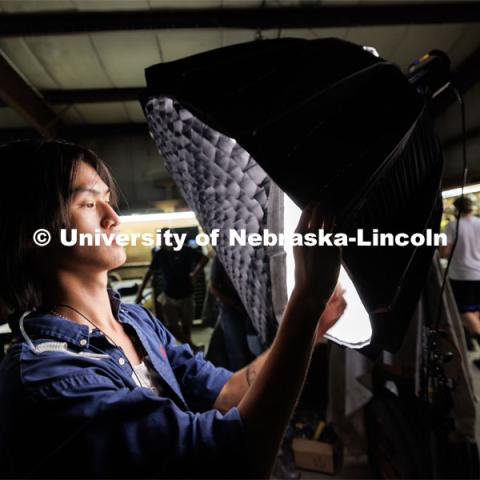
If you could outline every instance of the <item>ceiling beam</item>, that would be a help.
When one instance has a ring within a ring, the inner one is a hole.
[[[114,123],[110,124],[93,124],[63,125],[58,131],[58,135],[74,135],[78,137],[93,135],[97,134],[101,136],[119,134],[134,134],[143,133],[148,134],[148,128],[147,123]],[[0,128],[0,137],[1,139],[18,137],[23,138],[36,135],[34,129],[30,128]],[[462,135],[456,135],[442,141],[442,148],[447,149],[457,146],[462,140]],[[465,138],[468,141],[480,136],[480,124],[466,131]]]
[[[41,95],[49,105],[66,105],[86,103],[120,102],[129,101],[139,101],[139,96],[147,90],[142,87],[130,87],[128,88],[96,89],[73,89],[43,90],[39,91]],[[0,100],[0,107],[8,106]]]
[[[146,123],[108,124],[84,125],[73,125],[65,126],[57,132],[57,137],[76,142],[84,142],[90,138],[121,136],[124,137],[130,135],[142,135],[150,141],[151,141],[148,131],[148,127]],[[8,128],[6,129],[0,129],[0,143],[7,142],[24,138],[31,138],[39,135],[35,130],[28,128]],[[457,166],[448,165],[442,182],[443,189],[452,188],[459,185],[460,179]],[[480,181],[480,171],[474,169],[470,169],[469,178],[469,182],[475,182]],[[444,142],[444,147],[448,148],[459,141],[456,139],[451,139]],[[476,130],[467,134],[469,138],[479,132],[477,128]]]
[[[301,5],[296,7],[224,8],[170,9],[100,12],[94,11],[71,12],[5,13],[0,15],[0,36],[5,37],[83,33],[113,31],[188,28],[200,29],[233,28],[254,29],[349,27],[357,26],[468,23],[480,21],[480,1],[459,1],[455,2],[414,3],[351,5]]]
[[[55,130],[59,125],[59,119],[56,113],[52,110],[48,104],[24,79],[15,69],[8,59],[0,51],[0,100],[13,109],[19,114],[38,132],[45,137],[51,137],[55,135]]]
[[[56,131],[56,138],[61,138],[74,141],[78,141],[85,137],[94,136],[102,137],[103,136],[128,135],[132,134],[134,135],[143,134],[149,138],[148,127],[146,123],[122,123],[118,124],[64,125]],[[24,138],[34,138],[38,136],[38,132],[31,128],[0,128],[0,142],[6,142]]]
[[[80,89],[58,90],[44,90],[41,92],[43,97],[52,105],[63,105],[81,103],[94,103],[111,102],[134,101],[139,101],[139,96],[147,90],[141,87],[132,87],[128,88],[94,89]]]

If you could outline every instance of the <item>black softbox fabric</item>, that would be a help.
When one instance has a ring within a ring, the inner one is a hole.
[[[151,132],[170,170],[177,168],[175,179],[205,228],[232,226],[232,222],[222,223],[222,206],[228,191],[213,205],[206,205],[201,191],[194,195],[191,188],[201,188],[194,176],[208,177],[202,169],[206,151],[210,159],[209,171],[217,181],[215,188],[223,188],[233,175],[221,176],[219,170],[234,171],[236,162],[240,165],[240,175],[247,175],[246,161],[259,175],[249,198],[254,198],[261,183],[267,196],[270,178],[301,207],[313,200],[328,201],[336,215],[336,232],[345,232],[352,238],[361,227],[367,239],[371,231],[412,234],[430,228],[438,232],[442,206],[439,191],[442,168],[442,155],[422,98],[396,66],[376,57],[359,46],[336,39],[278,39],[253,42],[215,50],[176,61],[152,66],[146,70],[148,94],[142,101]],[[399,347],[418,299],[433,253],[432,247],[362,247],[351,245],[343,249],[344,266],[350,275],[370,316],[373,330],[372,348],[394,351]],[[242,268],[220,251],[221,258],[264,340],[268,337],[265,326],[272,318],[270,272],[263,269],[262,293],[253,309],[247,291],[253,287]],[[256,212],[257,223],[252,231],[264,228],[268,211],[265,200]],[[243,216],[248,219],[256,205],[251,204]],[[268,257],[250,251],[260,262]],[[207,203],[215,202],[215,196],[210,196]],[[235,147],[225,147],[231,141]],[[240,176],[236,182],[242,187]]]

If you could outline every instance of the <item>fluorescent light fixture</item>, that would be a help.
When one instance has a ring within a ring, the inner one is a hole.
[[[327,332],[326,337],[339,344],[347,346],[351,348],[362,348],[369,344],[372,336],[372,330],[369,316],[347,272],[342,265],[339,277],[339,282],[345,291],[344,295],[347,303],[346,309],[343,315],[331,329]],[[284,232],[287,237],[294,233],[301,214],[300,208],[284,193]],[[289,298],[294,286],[294,265],[293,250],[292,246],[286,244],[284,248],[286,255],[287,294]],[[320,247],[306,247],[309,248],[322,248]]]
[[[462,189],[460,188],[453,188],[455,189],[446,190],[442,192],[442,197],[445,198],[460,196],[461,194]],[[468,194],[473,193],[480,192],[480,184],[474,184],[466,186],[465,186],[463,190],[464,194]]]
[[[185,220],[189,219],[194,220],[196,219],[194,212],[190,211],[186,211],[182,212],[155,213],[147,214],[136,214],[120,216],[121,223],[136,223],[150,221],[154,221]]]

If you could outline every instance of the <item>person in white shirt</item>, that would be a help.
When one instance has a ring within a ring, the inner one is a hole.
[[[473,215],[473,202],[469,197],[457,198],[454,203],[459,221],[458,238],[449,269],[449,278],[459,311],[461,315],[464,325],[468,332],[480,342],[480,218]],[[458,220],[454,220],[446,226],[445,231],[448,241],[448,245],[440,248],[441,257],[449,257],[455,238]]]

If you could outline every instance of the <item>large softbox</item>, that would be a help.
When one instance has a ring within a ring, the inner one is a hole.
[[[360,46],[336,39],[280,39],[253,42],[219,49],[172,62],[152,66],[146,70],[148,93],[143,104],[150,130],[171,174],[205,229],[245,228],[250,232],[260,232],[269,222],[268,194],[271,179],[301,207],[313,200],[327,201],[336,214],[336,232],[345,232],[352,238],[360,227],[367,239],[371,231],[412,234],[430,228],[438,232],[441,209],[439,190],[442,167],[441,152],[421,97],[396,66],[374,56]],[[373,348],[394,351],[399,347],[421,290],[433,253],[433,247],[364,247],[350,245],[343,249],[343,262],[370,316],[373,331],[371,343]],[[229,247],[223,237],[217,250],[264,342],[269,342],[274,321],[271,281],[272,270],[264,247]]]

